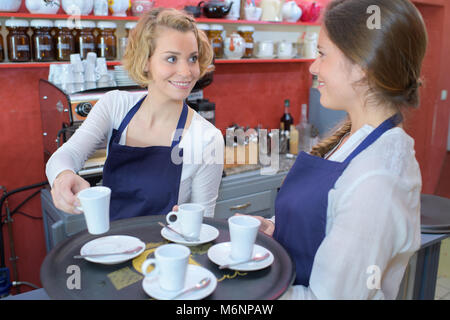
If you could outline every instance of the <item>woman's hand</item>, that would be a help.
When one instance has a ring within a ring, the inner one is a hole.
[[[272,236],[275,228],[275,224],[272,221],[261,216],[258,216],[248,215],[257,219],[261,222],[259,229],[259,231],[260,231],[270,236]],[[243,214],[237,213],[234,215],[245,215]]]
[[[54,181],[51,191],[51,193],[55,207],[59,209],[68,213],[77,214],[83,213],[75,208],[80,205],[79,201],[76,195],[78,192],[91,186],[85,179],[84,179],[70,170],[65,170],[60,173]]]

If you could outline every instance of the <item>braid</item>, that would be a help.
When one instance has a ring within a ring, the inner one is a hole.
[[[338,144],[341,139],[346,133],[350,132],[351,127],[351,123],[350,119],[347,119],[341,127],[334,134],[327,138],[321,141],[311,149],[310,154],[315,156],[322,157],[322,158],[331,150]]]

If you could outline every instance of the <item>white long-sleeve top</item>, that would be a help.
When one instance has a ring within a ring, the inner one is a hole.
[[[183,150],[183,159],[181,179],[179,190],[178,204],[189,202],[202,204],[205,208],[205,216],[210,217],[214,216],[214,210],[223,170],[223,157],[224,143],[222,133],[209,122],[194,111],[194,115],[188,129],[182,138],[179,145]],[[123,91],[115,90],[107,93],[101,97],[92,109],[86,119],[69,140],[60,147],[50,158],[46,166],[46,175],[51,186],[59,173],[65,170],[70,170],[76,173],[82,168],[85,162],[99,147],[104,145],[106,140],[108,145],[113,129],[118,129],[122,121],[128,112],[144,95],[143,93],[134,93]],[[124,145],[126,141],[127,126],[121,136],[119,143]]]
[[[298,285],[293,286],[283,295],[281,299],[395,299],[405,270],[410,257],[420,248],[421,241],[420,230],[420,208],[421,174],[415,155],[413,139],[407,135],[402,128],[396,127],[386,132],[371,145],[354,158],[336,182],[335,187],[329,191],[325,237],[317,251],[313,263],[309,287]],[[341,162],[375,129],[369,125],[364,125],[347,140],[328,160]]]

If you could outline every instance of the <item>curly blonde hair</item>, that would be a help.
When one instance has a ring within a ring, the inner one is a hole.
[[[151,79],[150,75],[144,71],[147,62],[154,52],[156,43],[156,39],[159,35],[157,27],[167,27],[182,32],[193,32],[197,40],[198,46],[198,59],[201,77],[209,70],[213,60],[213,51],[205,33],[197,28],[195,21],[191,16],[179,10],[167,8],[156,8],[149,11],[142,16],[135,28],[130,31],[127,47],[122,62],[125,69],[133,80],[141,86],[146,87]]]

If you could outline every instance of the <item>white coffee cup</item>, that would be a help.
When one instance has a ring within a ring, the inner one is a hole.
[[[96,65],[97,58],[97,54],[94,52],[88,52],[87,54],[86,61],[91,64]]]
[[[110,224],[109,213],[110,205],[111,189],[104,186],[96,186],[81,190],[77,195],[82,207],[76,207],[81,211],[83,211],[87,225],[88,231],[91,234],[101,234],[107,232],[109,229]]]
[[[256,56],[260,58],[269,58],[273,56],[274,54],[274,45],[273,41],[269,40],[264,41],[258,42],[257,48],[257,52]]]
[[[282,41],[278,43],[277,52],[277,56],[279,57],[290,58],[294,55],[293,48],[294,50],[293,44],[292,42]]]
[[[256,238],[260,224],[259,220],[253,217],[247,216],[231,216],[228,220],[230,234],[231,246],[231,259],[238,261],[244,261],[249,259],[252,257],[253,249]]]
[[[184,288],[187,267],[190,254],[190,249],[184,245],[176,244],[165,244],[167,245],[162,245],[155,250],[155,258],[148,259],[142,264],[141,269],[145,277],[150,278],[157,276],[160,285],[162,289],[170,291],[178,291]],[[147,269],[150,265],[154,265],[155,267],[153,271],[147,273]]]
[[[190,237],[199,238],[203,219],[204,209],[203,205],[192,203],[186,203],[178,206],[178,211],[176,212],[173,211],[167,214],[166,218],[167,224],[172,225],[178,221],[181,229],[181,233],[186,236]],[[174,222],[170,221],[170,218],[174,216],[178,217]]]

